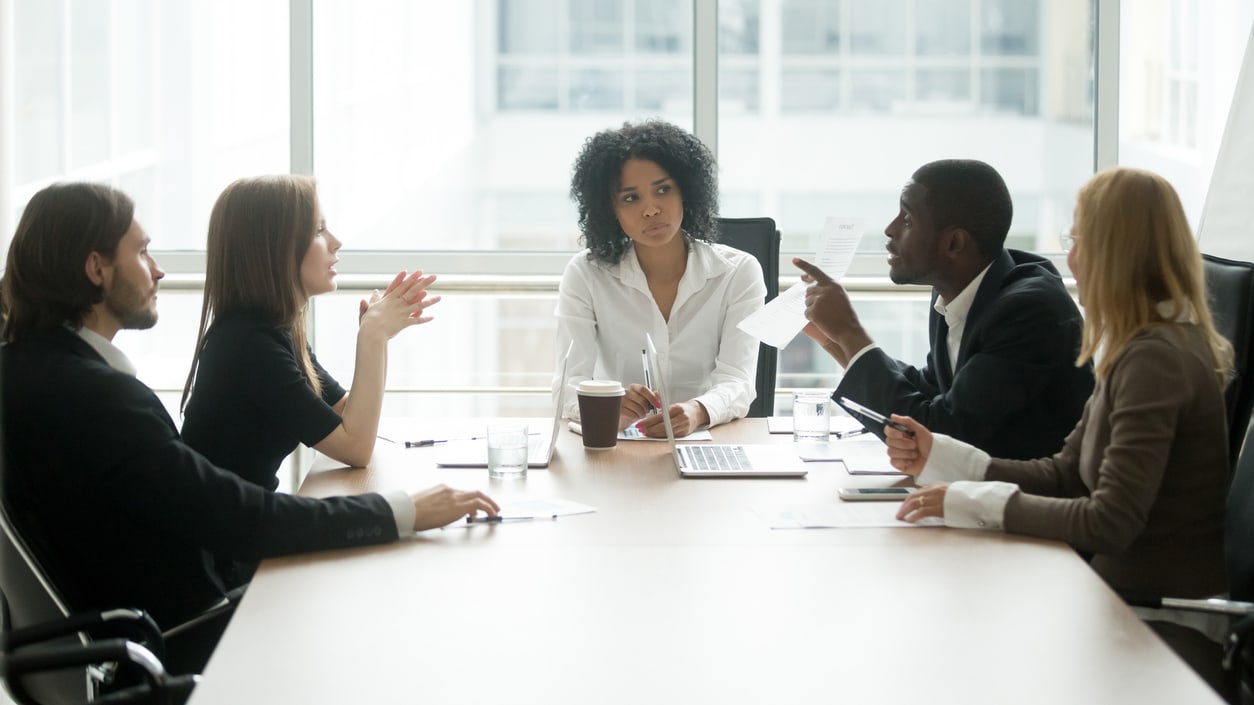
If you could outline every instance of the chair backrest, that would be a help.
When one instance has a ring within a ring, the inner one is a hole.
[[[1230,595],[1233,600],[1254,601],[1254,426],[1250,426],[1243,438],[1244,445],[1237,461],[1226,504],[1225,546]]]
[[[767,293],[765,301],[769,302],[779,294],[779,261],[781,236],[773,219],[766,217],[752,218],[718,218],[719,242],[753,255],[759,262],[763,271]],[[750,407],[747,417],[767,417],[773,414],[779,350],[771,346],[761,343],[759,353],[756,380],[756,398]]]
[[[1210,255],[1203,255],[1208,301],[1217,331],[1230,341],[1234,349],[1234,377],[1226,393],[1230,441],[1229,456],[1235,464],[1240,452],[1254,406],[1254,372],[1251,368],[1251,349],[1254,345],[1254,263],[1226,259]]]
[[[54,588],[11,520],[4,492],[0,490],[0,592],[3,596],[3,617],[0,621],[4,634],[9,630],[64,618],[69,614],[65,602]],[[78,702],[88,700],[94,692],[94,686],[85,669],[71,670],[23,678],[20,683],[5,683],[11,693],[19,702]],[[3,421],[0,417],[0,480],[4,477],[5,461]],[[66,637],[63,643],[82,643],[82,638]]]

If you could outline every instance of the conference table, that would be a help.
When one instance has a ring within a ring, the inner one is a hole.
[[[550,468],[529,470],[526,479],[490,480],[485,469],[435,467],[436,448],[412,448],[381,440],[369,468],[343,468],[319,461],[299,490],[314,498],[396,488],[412,492],[437,484],[482,489],[503,504],[534,499],[571,500],[597,508],[593,513],[495,525],[457,523],[388,545],[264,560],[191,699],[193,705],[256,703],[910,703],[1217,703],[1221,700],[1136,617],[1073,550],[1062,544],[997,533],[943,528],[772,529],[774,515],[786,508],[831,506],[841,486],[888,486],[903,480],[887,476],[852,476],[840,462],[815,463],[805,479],[680,479],[664,442],[629,441],[603,452],[584,451],[580,437],[562,428]],[[381,434],[397,440],[482,431],[484,421],[434,419],[395,421]],[[791,443],[791,436],[767,434],[765,419],[746,419],[712,429],[715,442]],[[533,418],[533,430],[551,422]]]

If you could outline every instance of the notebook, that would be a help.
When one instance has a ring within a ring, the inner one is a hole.
[[[803,477],[808,473],[805,464],[790,445],[746,444],[677,444],[669,415],[664,413],[664,425],[667,439],[676,468],[682,477]],[[668,384],[658,365],[657,351],[650,335],[646,334],[647,363],[651,377],[656,381],[661,409],[669,409]]]
[[[561,364],[561,374],[557,377],[558,390],[550,434],[546,439],[543,435],[529,436],[527,468],[547,468],[552,459],[561,422],[563,405],[566,392],[566,380],[569,361],[573,347],[573,340],[568,347]],[[436,457],[436,465],[444,467],[488,467],[486,440],[473,440],[471,441],[450,441],[442,447]]]

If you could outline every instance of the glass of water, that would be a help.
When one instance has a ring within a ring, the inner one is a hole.
[[[510,478],[525,477],[527,469],[528,447],[528,426],[524,423],[508,422],[490,424],[487,429],[487,443],[489,476],[493,478]]]
[[[793,441],[798,442],[828,442],[830,428],[829,415],[832,402],[826,391],[798,391],[793,393]]]

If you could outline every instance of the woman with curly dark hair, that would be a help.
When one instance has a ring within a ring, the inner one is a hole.
[[[763,305],[766,292],[760,265],[753,256],[717,243],[717,189],[714,160],[708,149],[692,134],[663,121],[646,121],[600,132],[587,140],[574,165],[571,194],[577,204],[581,243],[588,248],[574,257],[565,269],[559,290],[557,350],[563,354],[573,340],[568,372],[566,416],[579,419],[575,386],[589,378],[621,380],[627,389],[619,422],[620,430],[634,424],[644,435],[664,436],[662,416],[649,413],[659,405],[656,393],[645,386],[641,354],[647,332],[658,346],[660,367],[677,402],[667,410],[678,436],[745,416],[754,397],[758,341],[736,327],[739,322]]]

